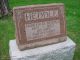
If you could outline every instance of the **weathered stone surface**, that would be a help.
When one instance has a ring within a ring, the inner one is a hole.
[[[32,49],[21,51],[19,50],[17,45],[16,44],[16,40],[10,40],[9,47],[11,48],[9,49],[11,60],[72,60],[73,58],[74,53],[75,49],[75,43],[69,38],[67,38],[67,40],[63,42],[57,44],[47,45],[49,46],[40,47]]]
[[[66,22],[65,24],[64,9],[64,5],[62,4],[45,4],[43,5],[35,5],[29,6],[15,7],[13,10],[13,17],[15,22],[16,28],[16,38],[19,49],[22,50],[32,48],[41,46],[55,43],[61,42],[66,40],[66,28],[65,26]]]

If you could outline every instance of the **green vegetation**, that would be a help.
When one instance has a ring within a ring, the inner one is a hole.
[[[75,55],[74,56],[74,60],[80,60],[80,0],[9,0],[9,4],[11,9],[16,6],[33,5],[31,4],[40,4],[55,3],[64,3],[65,5],[65,12],[66,16],[67,28],[67,34],[72,40],[73,38],[73,41],[77,44],[76,49]],[[4,18],[0,19],[0,47],[1,45],[0,50],[1,54],[0,58],[2,58],[0,60],[10,60],[6,58],[9,57],[9,40],[14,39],[15,39],[15,28],[14,23],[12,17],[13,16],[8,15],[10,16],[5,16]]]

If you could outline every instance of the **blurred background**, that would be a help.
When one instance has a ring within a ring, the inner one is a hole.
[[[65,12],[66,20],[67,24],[66,22],[67,31],[67,35],[77,44],[75,53],[74,58],[74,60],[80,60],[80,0],[0,0],[0,60],[9,60],[9,40],[15,39],[15,28],[12,16],[12,11],[13,7],[18,6],[24,6],[38,4],[42,4],[57,3],[64,3],[65,7]]]

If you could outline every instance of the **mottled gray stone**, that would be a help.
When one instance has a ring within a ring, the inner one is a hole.
[[[67,36],[67,40],[65,42],[57,43],[59,44],[54,44],[46,46],[36,48],[22,51],[19,50],[16,44],[16,40],[10,40],[9,47],[11,48],[9,50],[10,54],[9,52],[11,59],[12,60],[72,60],[74,55],[75,47],[76,44],[69,38]]]

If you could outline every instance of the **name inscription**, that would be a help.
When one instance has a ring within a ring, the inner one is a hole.
[[[25,13],[25,20],[29,20],[27,21],[34,20],[42,19],[54,17],[58,17],[58,10],[48,10],[50,11],[45,11],[35,12]]]

